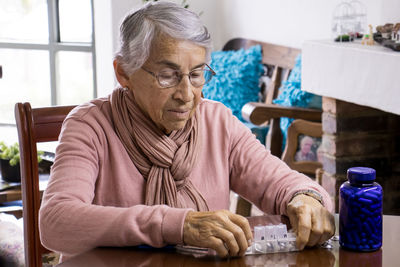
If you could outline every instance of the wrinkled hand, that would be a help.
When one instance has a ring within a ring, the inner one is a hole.
[[[246,250],[251,243],[252,237],[250,226],[246,218],[236,214],[234,214],[226,210],[219,210],[221,211],[199,212],[189,212],[185,219],[183,231],[183,235],[184,243],[187,245],[210,248],[214,249],[220,257],[235,256],[243,256]]]
[[[321,244],[330,238],[335,232],[334,216],[317,200],[309,196],[301,194],[293,198],[287,207],[287,212],[292,226],[297,235],[296,243],[298,248],[302,249],[306,246],[314,246],[318,244]]]

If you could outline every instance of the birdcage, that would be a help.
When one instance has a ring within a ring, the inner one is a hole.
[[[343,1],[335,7],[332,19],[332,35],[335,41],[342,42],[349,41],[353,41],[355,32],[356,20],[355,9],[353,5],[348,1]]]

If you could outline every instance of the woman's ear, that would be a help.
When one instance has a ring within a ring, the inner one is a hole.
[[[118,59],[114,59],[113,63],[114,69],[115,74],[117,79],[119,83],[123,88],[128,87],[129,87],[129,78],[128,76],[123,69],[120,62],[119,63]]]

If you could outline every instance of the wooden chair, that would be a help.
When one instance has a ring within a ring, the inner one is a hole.
[[[18,133],[20,152],[21,184],[22,190],[23,212],[24,236],[25,258],[25,263],[26,267],[38,267],[42,266],[42,254],[49,251],[42,246],[40,239],[38,224],[38,214],[41,201],[41,195],[39,189],[39,179],[36,143],[43,142],[57,141],[61,128],[63,122],[67,114],[71,111],[74,106],[67,106],[38,108],[32,109],[29,103],[17,103],[15,106],[15,114]]]
[[[307,173],[313,169],[314,174],[318,167],[322,166],[318,163],[300,163],[296,162],[291,158],[296,151],[297,145],[297,130],[309,129],[310,126],[309,121],[313,121],[311,132],[313,136],[322,132],[322,125],[317,123],[321,121],[321,116],[322,112],[319,110],[294,107],[285,107],[273,104],[273,100],[278,96],[280,86],[288,77],[292,68],[294,67],[296,58],[301,52],[299,49],[258,41],[240,38],[236,38],[227,42],[222,50],[237,50],[241,48],[246,49],[255,45],[260,45],[262,48],[262,63],[268,67],[271,71],[270,75],[271,80],[267,87],[265,101],[263,102],[255,102],[247,103],[242,109],[242,118],[257,125],[268,124],[269,128],[266,140],[266,146],[274,156],[281,157],[285,161],[293,168],[302,172],[307,171]],[[280,117],[286,117],[303,120],[296,124],[297,128],[293,125],[290,136],[290,141],[286,143],[286,147],[284,155],[282,155],[282,136],[280,126]],[[246,216],[250,216],[251,208],[251,204],[242,198],[238,198],[236,213]],[[305,126],[298,126],[299,123]]]

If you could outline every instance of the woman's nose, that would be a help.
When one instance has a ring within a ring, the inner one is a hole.
[[[192,101],[194,95],[193,90],[194,88],[190,81],[189,75],[185,74],[184,74],[180,82],[177,86],[177,89],[174,95],[175,100],[176,99],[179,99],[185,102],[189,102]]]

